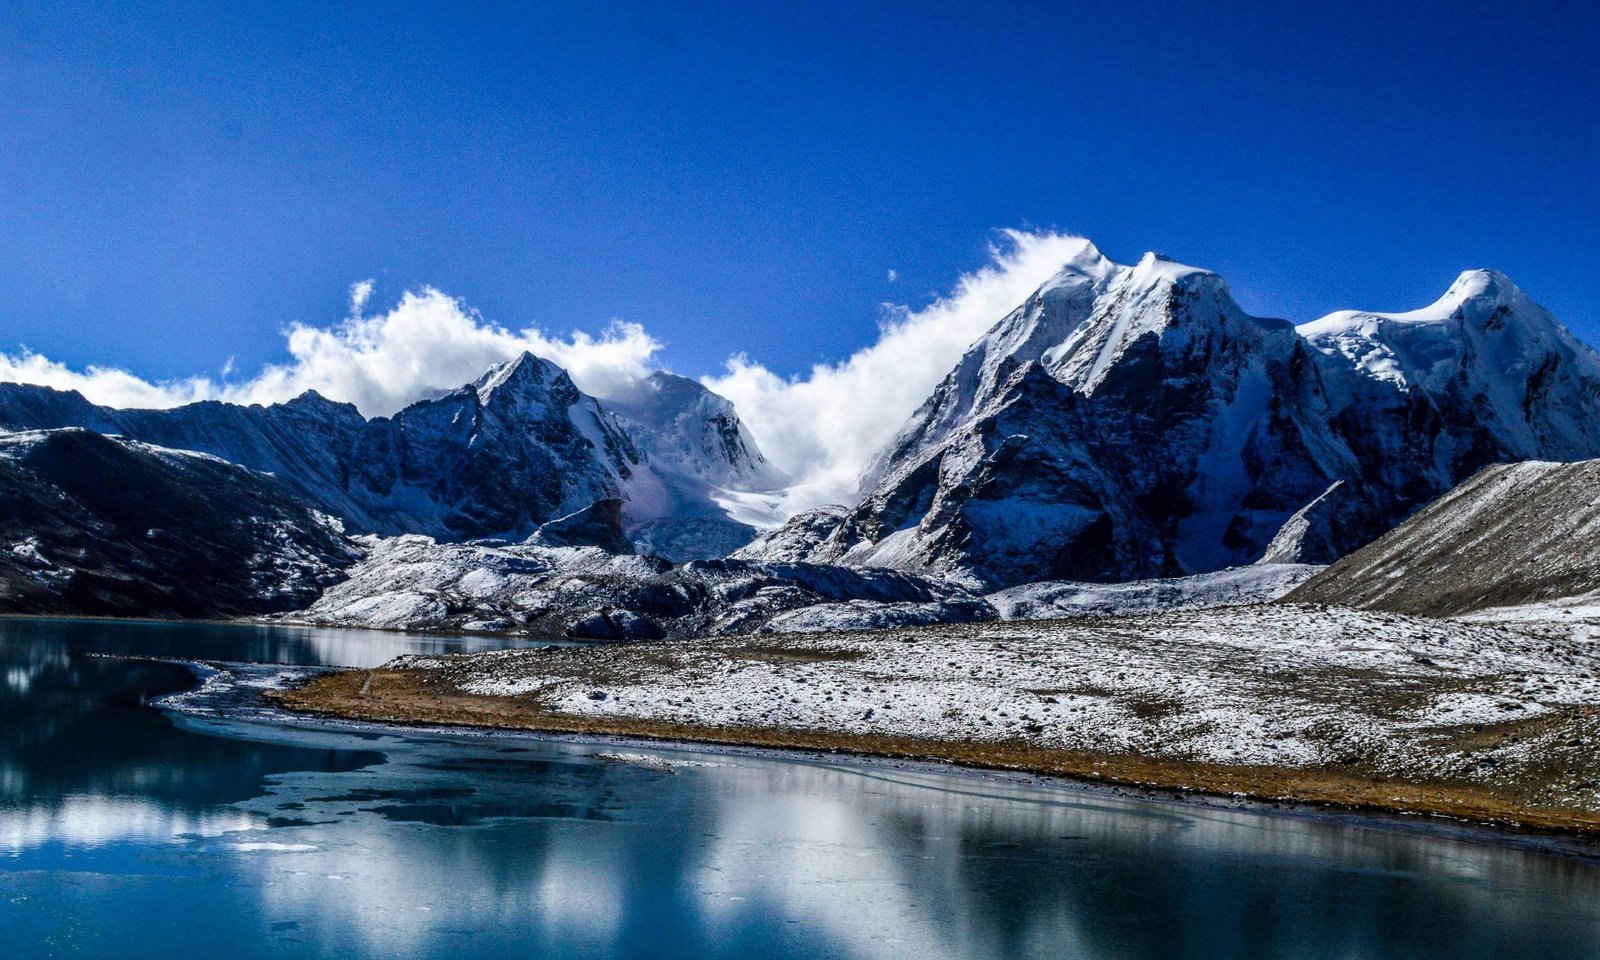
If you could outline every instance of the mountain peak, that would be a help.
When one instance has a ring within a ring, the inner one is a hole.
[[[1093,242],[1085,238],[1079,238],[1082,242],[1077,251],[1065,260],[1057,273],[1044,283],[1040,290],[1041,294],[1063,287],[1104,283],[1123,268],[1106,257]]]
[[[563,369],[551,362],[539,357],[528,351],[523,351],[519,356],[492,366],[473,384],[481,403],[487,403],[494,394],[508,385],[515,388],[552,382],[567,375]]]
[[[735,490],[771,490],[788,480],[770,465],[739,418],[732,402],[692,379],[658,369],[633,383],[630,389],[614,393],[603,401],[659,472],[672,484],[687,479],[692,487],[710,486]]]
[[[269,406],[292,412],[298,416],[325,419],[331,417],[352,417],[360,422],[366,419],[354,404],[332,400],[314,389],[308,389],[292,398]]]
[[[1445,292],[1431,304],[1414,310],[1399,312],[1385,312],[1358,310],[1339,311],[1300,326],[1300,331],[1309,337],[1323,336],[1387,321],[1402,324],[1441,324],[1452,319],[1465,307],[1524,306],[1532,303],[1519,287],[1505,274],[1491,269],[1464,270]]]
[[[1486,300],[1496,303],[1505,303],[1524,299],[1525,295],[1509,277],[1499,271],[1491,269],[1464,270],[1435,305],[1439,307],[1448,306],[1451,310],[1468,301],[1477,300]]]
[[[1143,280],[1144,284],[1153,285],[1158,282],[1167,282],[1176,285],[1189,285],[1197,282],[1221,285],[1223,281],[1220,276],[1209,270],[1184,264],[1166,255],[1151,251],[1145,253],[1133,270],[1133,276],[1136,281]]]

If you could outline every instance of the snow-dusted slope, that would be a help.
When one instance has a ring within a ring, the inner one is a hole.
[[[983,596],[960,584],[892,572],[790,562],[700,561],[673,566],[657,557],[627,556],[546,536],[547,524],[532,542],[512,545],[439,543],[424,537],[408,536],[373,542],[368,556],[350,571],[350,577],[293,619],[332,625],[416,629],[460,629],[528,635],[604,639],[680,638],[733,633],[781,633],[865,629],[986,620],[1080,618],[1260,603],[1276,599],[1320,568],[1304,565],[1259,565],[1184,578],[1112,584],[1045,581]]]
[[[1322,570],[1322,566],[1290,563],[1263,563],[1186,577],[1107,584],[1062,582],[1046,582],[1027,584],[988,594],[984,599],[995,609],[998,620],[1055,619],[1135,615],[1256,604],[1278,599]]]
[[[1087,242],[1060,272],[977,342],[865,473],[863,500],[832,523],[822,514],[806,516],[746,550],[752,558],[774,549],[786,557],[908,570],[1000,586],[1049,579],[1114,581],[1205,572],[1259,560],[1323,563],[1368,541],[1485,464],[1534,457],[1564,460],[1600,456],[1600,360],[1504,278],[1487,272],[1468,273],[1434,306],[1407,315],[1341,314],[1301,327],[1245,314],[1217,275],[1149,254],[1132,268],[1111,263]]]
[[[707,487],[741,490],[771,490],[781,487],[788,479],[769,463],[741,421],[732,403],[694,380],[658,370],[604,401],[658,472],[695,478]]]
[[[847,508],[836,504],[811,509],[792,516],[778,528],[769,530],[731,555],[735,559],[776,562],[801,562],[819,552],[819,546],[836,532],[849,513]]]
[[[1600,810],[1600,784],[1594,777],[1592,705],[1600,694],[1600,659],[1592,648],[1561,649],[1512,631],[1369,612],[1266,605],[1071,624],[995,623],[906,629],[883,634],[807,633],[751,643],[729,639],[598,652],[580,649],[515,650],[451,657],[403,657],[389,667],[431,669],[435,689],[487,696],[522,697],[555,714],[600,720],[637,717],[674,729],[809,731],[901,740],[912,738],[1101,753],[1113,757],[1212,763],[1237,770],[1255,764],[1342,771],[1392,785],[1391,801],[1410,793],[1405,783],[1532,784],[1532,807]]]
[[[862,625],[869,620],[885,624],[966,620],[992,617],[990,609],[960,588],[890,571],[864,571],[808,564],[753,564],[730,560],[690,562],[676,567],[658,557],[619,555],[592,547],[439,543],[422,536],[405,536],[376,542],[350,576],[293,619],[319,624],[418,629],[458,629],[586,639],[630,640],[760,631],[784,613],[837,605],[845,609],[829,613],[830,622]]]
[[[1450,616],[1493,607],[1545,605],[1600,591],[1600,459],[1574,463],[1529,462],[1488,467],[1375,542],[1347,556],[1288,596],[1291,602],[1334,604],[1436,616]]]

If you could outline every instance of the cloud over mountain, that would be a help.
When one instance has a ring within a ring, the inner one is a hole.
[[[1015,307],[1086,245],[1083,239],[1061,234],[1006,230],[991,247],[989,264],[960,278],[952,292],[917,310],[887,304],[877,340],[839,363],[815,365],[806,376],[784,378],[744,354],[730,359],[726,373],[702,380],[709,388],[731,400],[771,461],[802,482],[790,509],[848,498],[863,467],[927,397],[977,338]]]
[[[115,368],[91,366],[79,371],[35,353],[0,354],[0,380],[34,383],[79,391],[94,402],[113,407],[170,407],[197,400],[215,399],[241,403],[275,403],[313,389],[333,399],[352,402],[367,416],[391,414],[408,404],[472,380],[489,366],[530,351],[565,368],[585,391],[604,397],[651,370],[651,358],[662,346],[638,324],[614,321],[598,337],[578,330],[566,338],[553,337],[535,328],[512,330],[488,321],[458,299],[430,287],[406,292],[390,311],[368,316],[362,313],[372,294],[370,280],[352,285],[351,316],[328,328],[296,323],[284,329],[289,361],[268,365],[246,380],[205,377],[156,384]]]
[[[459,299],[428,286],[405,293],[389,311],[368,314],[373,284],[365,279],[351,286],[350,316],[328,327],[295,322],[284,329],[289,359],[241,379],[224,374],[157,383],[113,367],[72,368],[33,352],[0,353],[0,379],[78,390],[94,402],[109,406],[163,408],[208,398],[243,403],[275,403],[313,389],[334,400],[353,402],[367,416],[392,414],[404,406],[473,379],[487,367],[529,351],[565,367],[581,390],[602,398],[631,395],[630,386],[657,366],[662,344],[640,324],[613,320],[598,337],[578,330],[563,339],[531,327],[515,331],[488,320]],[[745,353],[731,357],[724,373],[702,379],[707,386],[733,401],[742,419],[775,464],[801,482],[790,509],[848,496],[869,456],[888,440],[974,340],[1082,247],[1083,240],[1058,234],[1009,230],[999,233],[988,264],[960,278],[951,292],[918,309],[886,303],[876,339],[843,361],[815,366],[803,376],[783,377]]]

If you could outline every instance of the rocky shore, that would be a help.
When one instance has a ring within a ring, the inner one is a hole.
[[[1600,834],[1600,656],[1502,627],[1313,606],[1266,605],[1150,616],[1043,622],[1025,621],[598,646],[551,647],[445,657],[402,657],[376,670],[332,673],[270,696],[289,709],[370,721],[604,734],[911,757],[1152,787],[1454,818],[1496,825]]]

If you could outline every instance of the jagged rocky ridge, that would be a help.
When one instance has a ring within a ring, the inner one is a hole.
[[[1213,571],[1262,559],[1325,562],[1369,541],[1486,464],[1532,459],[1574,460],[1600,456],[1600,358],[1499,273],[1470,270],[1434,305],[1405,314],[1342,312],[1302,326],[1246,315],[1217,275],[1149,254],[1133,268],[1113,264],[1087,241],[1069,264],[974,345],[867,471],[859,505],[805,514],[740,551],[738,556],[839,563],[962,578],[989,587],[1052,579],[1115,581]]]
[[[1434,616],[1453,616],[1494,608],[1539,606],[1593,607],[1600,599],[1600,460],[1564,464],[1536,462],[1494,466],[1485,469],[1384,536],[1338,561],[1288,596],[1292,602],[1329,604]]]
[[[293,610],[314,601],[359,555],[332,519],[307,508],[295,494],[273,478],[203,454],[161,448],[76,429],[0,434],[0,608],[9,613],[214,618]]]
[[[608,499],[622,499],[630,533],[640,531],[654,552],[673,557],[722,555],[752,537],[756,530],[731,518],[715,499],[719,488],[758,489],[780,482],[726,401],[687,379],[658,373],[638,386],[637,396],[613,409],[578,390],[564,370],[529,353],[491,369],[475,382],[405,408],[392,417],[367,419],[352,405],[332,402],[312,392],[270,407],[201,402],[167,410],[115,410],[91,404],[78,393],[22,384],[0,384],[0,430],[25,430],[78,427],[173,448],[199,451],[278,476],[321,509],[342,519],[353,532],[389,535],[420,533],[447,541],[487,538],[524,539],[543,524]]]

